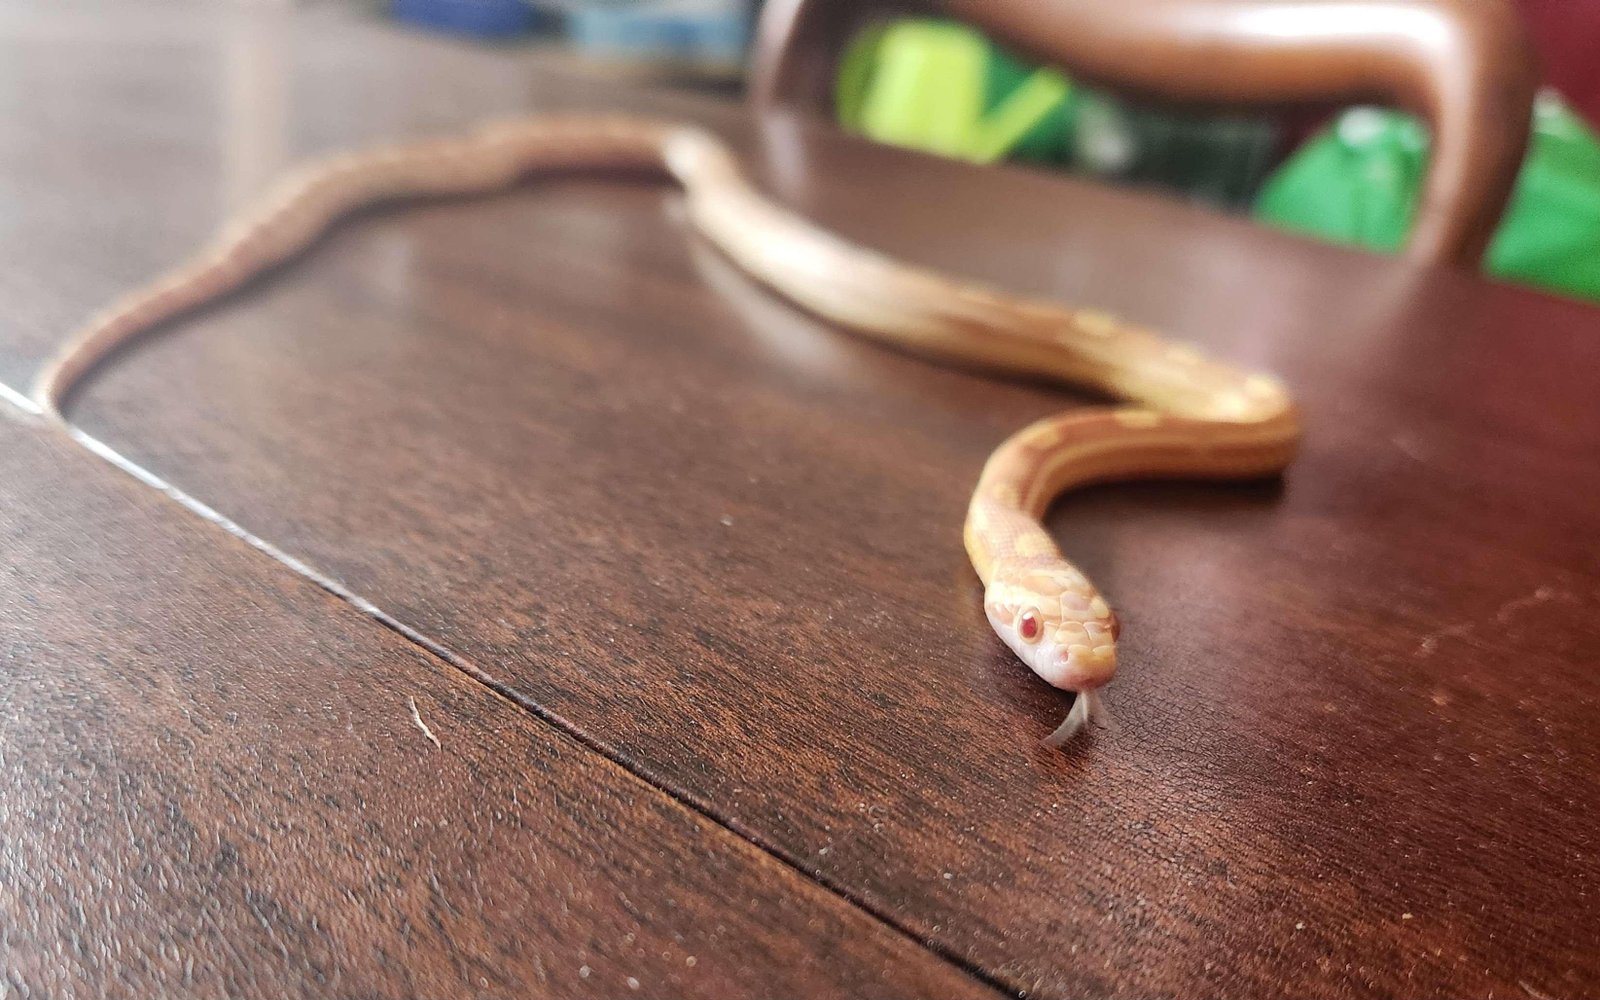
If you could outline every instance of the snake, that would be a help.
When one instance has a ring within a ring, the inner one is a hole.
[[[464,196],[498,191],[544,171],[620,170],[662,173],[680,187],[689,225],[757,281],[828,322],[908,351],[957,365],[1085,388],[1116,401],[1043,418],[1005,439],[982,467],[966,513],[962,542],[982,585],[984,613],[998,638],[1045,683],[1076,695],[1070,712],[1046,742],[1061,747],[1092,722],[1109,719],[1099,692],[1116,674],[1119,621],[1102,593],[1060,551],[1042,519],[1061,494],[1090,483],[1157,478],[1247,479],[1280,475],[1294,457],[1301,433],[1298,412],[1284,384],[1267,374],[1243,371],[1107,312],[1018,296],[925,269],[848,241],[771,200],[747,179],[731,149],[717,135],[697,125],[622,116],[569,115],[487,122],[466,133],[337,154],[294,170],[229,222],[195,256],[151,283],[122,296],[88,320],[41,369],[30,392],[45,418],[67,427],[63,405],[85,376],[131,339],[240,287],[307,248],[341,217],[374,203],[431,196]]]

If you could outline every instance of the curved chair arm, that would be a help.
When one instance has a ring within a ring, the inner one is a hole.
[[[938,11],[972,24],[1033,59],[1064,67],[1077,77],[1167,101],[1239,105],[1375,101],[1399,106],[1428,120],[1433,134],[1431,161],[1406,253],[1419,259],[1476,266],[1494,231],[1525,152],[1537,75],[1525,31],[1506,0],[946,0],[941,3],[856,3],[849,0],[770,0],[759,25],[750,96],[758,108],[785,106],[817,110],[829,99],[838,52],[856,28],[885,14]]]

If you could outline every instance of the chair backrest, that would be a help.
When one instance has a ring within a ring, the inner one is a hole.
[[[970,23],[1026,56],[1061,67],[1076,77],[1156,99],[1196,104],[1267,106],[1310,103],[1381,102],[1409,110],[1428,121],[1433,135],[1430,165],[1406,253],[1421,260],[1476,266],[1498,222],[1525,152],[1538,73],[1523,26],[1506,0],[943,0],[937,3],[912,0],[769,0],[758,28],[749,95],[756,108],[788,107],[815,112],[829,108],[838,56],[849,37],[868,22],[895,15],[939,13]]]

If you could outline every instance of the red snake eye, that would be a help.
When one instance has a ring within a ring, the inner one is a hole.
[[[1030,643],[1038,641],[1042,634],[1042,626],[1038,614],[1032,610],[1027,610],[1022,613],[1018,620],[1017,630],[1022,639]]]

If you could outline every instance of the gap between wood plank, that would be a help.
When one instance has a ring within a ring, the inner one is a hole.
[[[986,986],[1012,996],[1024,996],[1026,987],[1008,982],[943,945],[927,940],[860,896],[805,867],[751,831],[742,829],[709,805],[662,782],[644,768],[619,758],[585,731],[490,676],[474,662],[404,622],[334,578],[256,534],[78,428],[66,424],[65,431],[71,439],[102,460],[146,486],[162,493],[192,514],[230,534],[470,678],[516,708],[569,737],[662,794],[746,842],[784,866],[882,924],[920,948],[953,965]],[[31,423],[43,412],[31,400],[0,381],[0,401],[22,412],[23,419]]]

